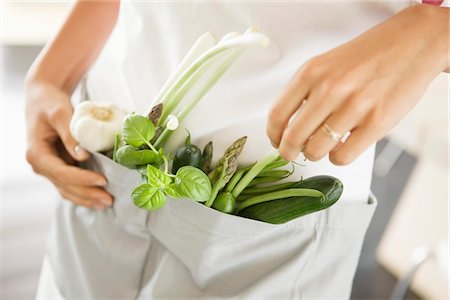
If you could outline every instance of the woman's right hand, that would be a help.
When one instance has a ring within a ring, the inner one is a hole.
[[[87,160],[90,156],[86,151],[80,148],[72,136],[69,129],[70,120],[73,112],[69,97],[67,93],[51,85],[42,83],[33,83],[28,85],[27,90],[26,118],[27,124],[27,152],[26,157],[35,172],[46,177],[55,185],[62,197],[76,204],[91,208],[101,209],[112,205],[113,197],[102,188],[108,183],[103,175],[77,167],[77,162]]]

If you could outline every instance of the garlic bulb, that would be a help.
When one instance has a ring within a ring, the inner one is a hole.
[[[93,102],[94,101],[83,101],[76,107],[70,123],[70,129],[73,136],[78,142],[81,147],[92,152],[97,152],[109,150],[113,148],[116,134],[120,132],[122,121],[126,114],[123,111],[113,104]]]

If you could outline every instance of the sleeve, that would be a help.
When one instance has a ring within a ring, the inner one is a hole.
[[[415,0],[416,3],[423,4],[434,5],[444,7],[450,7],[450,0]]]

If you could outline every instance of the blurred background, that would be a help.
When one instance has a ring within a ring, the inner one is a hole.
[[[378,208],[368,232],[355,279],[352,299],[388,299],[393,295],[399,299],[448,299],[448,199],[449,169],[448,161],[449,117],[449,74],[441,74],[430,86],[420,104],[383,140],[378,143],[372,188],[379,201]],[[23,81],[27,70],[46,42],[57,30],[72,5],[71,1],[59,2],[39,2],[9,1],[0,3],[2,40],[0,76],[1,80],[1,132],[0,163],[1,217],[0,266],[0,299],[33,299],[36,291],[48,231],[57,194],[52,185],[43,178],[33,174],[25,159],[25,120],[24,111],[25,103]]]

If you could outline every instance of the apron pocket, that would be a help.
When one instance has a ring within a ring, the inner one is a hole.
[[[166,205],[161,210],[149,213],[148,228],[154,237],[178,260],[180,265],[188,269],[191,278],[177,278],[177,274],[186,274],[186,272],[177,272],[175,268],[171,272],[174,281],[192,281],[196,286],[195,296],[201,294],[210,297],[233,297],[244,298],[254,296],[297,298],[303,291],[309,291],[309,287],[321,283],[322,288],[314,290],[314,297],[322,295],[345,296],[349,291],[364,235],[375,208],[375,201],[371,200],[368,204],[354,203],[339,203],[329,209],[301,217],[284,224],[275,225],[231,215],[224,214],[193,201],[169,199]],[[345,280],[333,275],[308,280],[315,271],[319,273],[329,267],[338,267],[347,271],[348,275]],[[180,296],[187,292],[180,292]],[[335,295],[327,293],[332,291]]]
[[[58,207],[48,246],[50,262],[54,271],[58,287],[63,295],[69,299],[135,299],[140,291],[143,271],[151,242],[151,236],[146,227],[148,212],[135,207],[130,197],[131,190],[141,182],[140,173],[125,168],[117,164],[107,157],[97,153],[93,153],[91,158],[85,163],[85,167],[105,175],[108,181],[107,190],[115,197],[113,207],[102,210],[90,209],[76,205],[68,201],[62,201]]]

